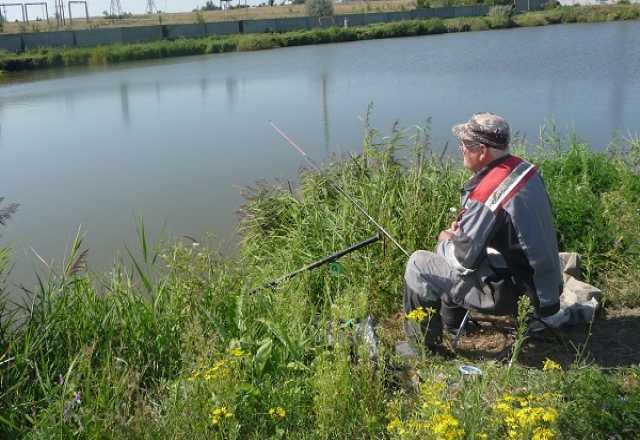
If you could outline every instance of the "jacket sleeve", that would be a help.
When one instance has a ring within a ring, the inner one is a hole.
[[[459,226],[451,239],[440,241],[437,247],[437,253],[446,258],[450,264],[463,274],[467,274],[476,270],[479,266],[486,251],[487,243],[491,237],[497,225],[496,215],[484,204],[475,200],[469,200],[466,205],[464,210],[458,221]]]

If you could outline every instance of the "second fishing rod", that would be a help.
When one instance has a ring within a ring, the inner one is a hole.
[[[371,216],[356,198],[341,188],[341,187],[330,180],[327,181],[331,187],[346,198],[377,228],[379,232],[387,238],[399,249],[404,253],[406,257],[411,256],[398,241],[377,221]],[[268,122],[280,136],[293,148],[302,155],[305,161],[311,168],[320,173],[322,172],[321,168],[317,165],[313,159],[282,130],[277,125],[271,121]]]
[[[404,253],[407,258],[411,256],[398,241],[388,233],[384,227],[372,217],[358,201],[352,195],[345,191],[339,186],[330,180],[327,180],[330,186],[349,200],[373,225],[399,249]],[[314,162],[302,148],[298,145],[285,133],[270,120],[270,124],[278,134],[284,138],[290,146],[300,153],[308,164],[316,171],[320,173],[322,172],[321,168]],[[462,334],[463,329],[470,318],[470,311],[467,310],[461,324],[456,333],[453,340],[453,348],[455,349]],[[425,282],[428,282],[417,266],[416,262],[414,261],[418,274],[423,278]]]

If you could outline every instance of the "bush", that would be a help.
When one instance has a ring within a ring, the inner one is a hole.
[[[547,25],[551,23],[546,15],[537,12],[535,13],[529,13],[516,15],[513,19],[514,22],[517,26],[526,27],[542,26]]]
[[[512,6],[504,5],[497,5],[491,7],[488,14],[489,20],[489,24],[491,28],[502,28],[511,27],[513,24],[512,18],[513,12]]]
[[[328,17],[334,15],[334,6],[332,0],[305,0],[305,11],[306,15],[313,17]]]
[[[546,10],[554,9],[559,7],[561,6],[558,0],[550,0],[546,2],[543,9]]]

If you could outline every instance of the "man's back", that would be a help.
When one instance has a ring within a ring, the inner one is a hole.
[[[466,212],[475,213],[469,221],[479,225],[487,225],[488,230],[468,239],[480,241],[475,245],[496,249],[504,258],[509,268],[519,282],[525,286],[534,303],[535,307],[543,317],[557,312],[559,305],[559,296],[562,290],[562,280],[556,235],[550,202],[543,182],[535,166],[513,155],[509,155],[496,161],[478,173],[468,182],[463,193],[464,219]],[[479,257],[485,256],[483,251]],[[477,261],[473,265],[477,265],[481,262]]]

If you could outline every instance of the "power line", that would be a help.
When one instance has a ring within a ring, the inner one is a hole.
[[[110,8],[109,12],[111,16],[116,16],[118,17],[122,15],[122,8],[120,0],[111,0],[110,3]]]
[[[152,14],[158,11],[154,0],[147,0],[146,5],[146,11],[148,14]]]

